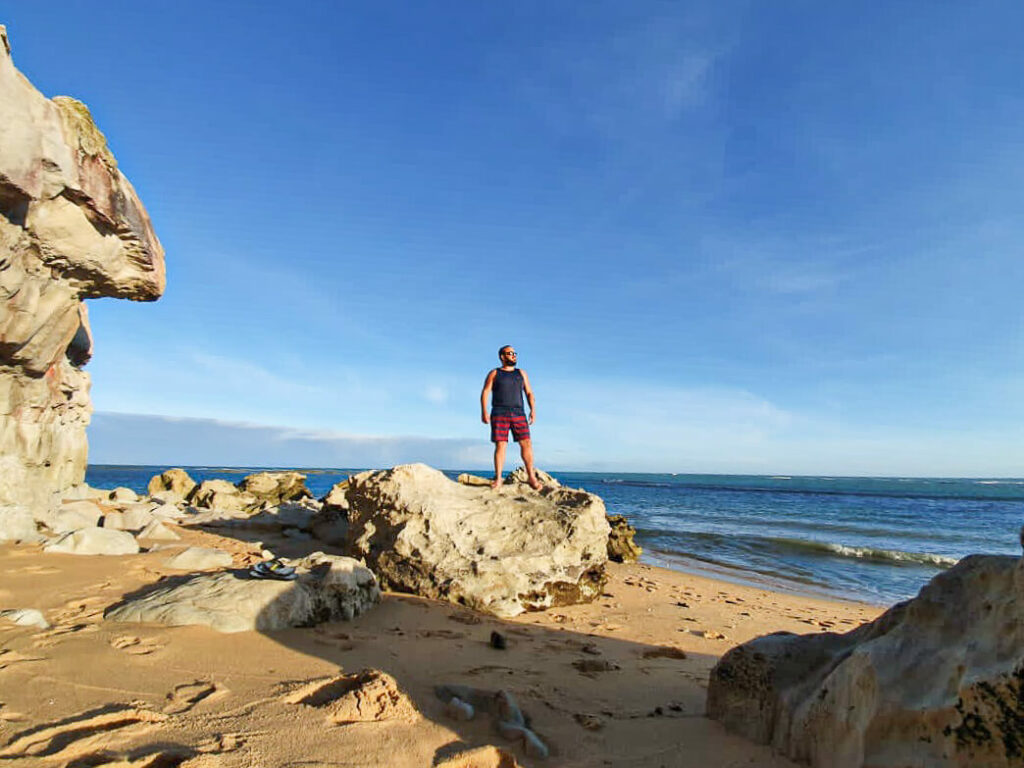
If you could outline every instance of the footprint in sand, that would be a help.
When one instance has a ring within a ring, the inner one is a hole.
[[[110,645],[115,649],[122,650],[131,655],[141,656],[150,654],[163,648],[163,645],[153,638],[142,638],[130,635],[115,637],[110,641]]]
[[[245,735],[240,733],[226,733],[222,734],[215,734],[198,745],[197,749],[200,753],[207,754],[222,754],[232,752],[238,750],[246,744]]]
[[[416,632],[416,636],[420,638],[430,638],[459,639],[463,639],[467,637],[468,633],[461,631],[448,630],[444,629],[438,630],[421,630]]]
[[[48,630],[38,633],[33,636],[33,645],[38,648],[51,648],[70,636],[81,634],[88,634],[97,631],[99,627],[95,624],[77,623],[71,624],[59,624]]]
[[[0,721],[7,722],[18,722],[26,719],[26,715],[8,709],[4,703],[0,702]]]
[[[5,573],[10,574],[27,573],[35,575],[50,575],[60,573],[60,569],[47,566],[33,565],[19,568],[10,569],[6,569]]]
[[[441,762],[436,764],[436,768],[520,768],[520,765],[512,754],[503,749],[490,745],[485,746],[460,753]]]
[[[11,649],[0,648],[0,671],[4,670],[12,666],[19,664],[38,661],[44,661],[46,657],[39,657],[27,656]]]
[[[88,598],[79,598],[66,602],[55,615],[56,623],[74,623],[89,619],[100,619],[104,609],[110,601],[101,597],[90,597]]]
[[[189,711],[201,701],[214,697],[220,697],[229,693],[226,689],[214,682],[198,680],[190,683],[181,684],[175,687],[173,691],[167,695],[168,702],[162,710],[167,714],[179,714]]]
[[[97,709],[81,713],[62,720],[30,728],[14,735],[0,751],[0,758],[47,758],[53,760],[76,761],[89,755],[102,754],[117,743],[134,738],[166,720],[166,715],[131,706],[109,705]]]

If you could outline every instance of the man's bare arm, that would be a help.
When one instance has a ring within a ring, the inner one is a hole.
[[[496,374],[496,370],[491,370],[486,377],[481,394],[481,418],[483,423],[489,424],[488,401]]]
[[[525,371],[521,370],[523,381],[523,386],[524,390],[530,410],[529,419],[529,423],[533,425],[535,418],[536,410],[534,394],[527,375]]]

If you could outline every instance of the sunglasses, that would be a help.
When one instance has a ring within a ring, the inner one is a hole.
[[[513,357],[517,356],[517,353],[513,351],[507,351],[502,354],[505,356],[509,356]]]

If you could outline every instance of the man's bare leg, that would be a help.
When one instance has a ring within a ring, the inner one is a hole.
[[[494,461],[495,474],[491,484],[492,489],[496,489],[500,486],[502,477],[502,471],[508,442],[502,441],[495,442]]]
[[[533,455],[532,442],[529,438],[520,442],[520,449],[523,462],[527,472],[528,482],[531,487],[536,490],[539,490],[544,486],[536,479],[533,462]]]

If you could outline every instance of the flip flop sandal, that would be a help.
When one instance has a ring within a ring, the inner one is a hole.
[[[253,567],[261,572],[266,573],[286,575],[294,573],[296,569],[283,563],[280,559],[275,559],[258,563]]]
[[[297,578],[297,574],[293,572],[287,573],[275,573],[271,571],[258,569],[256,566],[248,570],[248,574],[251,578],[267,580],[275,580],[292,581]]]

